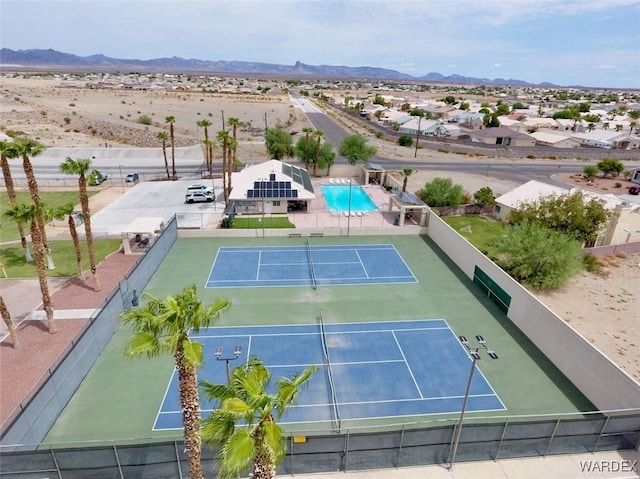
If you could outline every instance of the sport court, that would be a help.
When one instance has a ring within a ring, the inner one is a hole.
[[[307,246],[273,247],[224,247],[219,249],[206,284],[206,288],[276,286],[315,286],[359,284],[416,283],[416,279],[393,245],[386,244],[342,246],[310,246],[307,242]]]
[[[312,362],[322,367],[313,377],[298,406],[287,418],[286,431],[316,434],[336,429],[334,402],[341,417],[343,431],[414,424],[439,424],[459,418],[461,385],[469,376],[471,361],[455,337],[481,334],[500,359],[481,358],[473,380],[473,395],[484,394],[481,381],[483,376],[501,402],[489,407],[472,402],[467,417],[557,413],[593,410],[593,405],[555,368],[482,291],[460,272],[426,237],[398,235],[312,238],[310,249],[360,250],[362,246],[387,245],[416,280],[404,283],[348,283],[314,287],[308,283],[283,287],[205,287],[212,273],[212,265],[221,252],[229,248],[274,251],[293,248],[305,253],[308,238],[260,237],[179,238],[165,257],[144,291],[162,298],[175,294],[188,284],[199,284],[198,295],[208,304],[220,296],[231,299],[232,307],[223,313],[205,339],[205,365],[197,377],[220,383],[226,382],[225,362],[216,360],[213,353],[219,344],[229,353],[237,343],[243,345],[242,361],[254,353],[273,369],[273,381]],[[127,328],[119,328],[45,439],[50,443],[129,438],[171,438],[180,436],[178,429],[152,430],[176,426],[158,420],[158,412],[177,412],[173,363],[171,356],[129,361],[121,353],[131,334]],[[320,337],[319,312],[323,311],[328,355],[337,401],[333,401]],[[451,330],[423,331],[440,321]],[[395,382],[396,376],[410,378],[409,370],[413,372],[417,382]],[[417,339],[440,331],[446,340]],[[396,334],[404,339],[399,345],[390,339]],[[433,403],[451,412],[438,414]],[[303,337],[312,347],[301,346],[298,340]],[[346,349],[340,341],[352,341]],[[414,332],[404,324],[418,326]],[[231,369],[239,363],[230,361]]]
[[[275,378],[294,375],[311,365],[320,366],[307,387],[302,391],[297,404],[289,409],[283,419],[282,423],[332,423],[335,430],[340,430],[343,421],[368,420],[408,416],[455,413],[461,410],[472,360],[445,320],[429,320],[327,324],[321,319],[319,324],[213,328],[201,331],[195,338],[204,344],[205,357],[212,358],[216,348],[222,346],[223,351],[232,352],[240,345],[242,354],[230,363],[234,365],[241,364],[254,354],[265,363]],[[505,410],[505,406],[481,372],[476,369],[467,407],[470,412]],[[181,429],[181,421],[177,375],[173,373],[153,430]],[[226,383],[226,362],[209,360],[198,374],[218,383]],[[203,416],[207,415],[213,406],[203,402]]]

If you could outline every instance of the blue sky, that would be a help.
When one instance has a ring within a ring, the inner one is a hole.
[[[254,61],[292,65],[297,61],[313,65],[373,66],[391,69],[417,76],[433,72],[490,78],[518,79],[533,83],[548,81],[556,84],[616,88],[640,88],[640,0],[349,0],[127,0],[0,0],[0,42],[3,47],[14,49],[50,48],[83,56],[99,53],[112,57],[146,59],[175,56],[208,60]]]

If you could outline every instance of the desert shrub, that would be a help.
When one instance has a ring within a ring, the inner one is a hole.
[[[146,115],[142,115],[138,117],[137,123],[145,125],[150,125],[152,124],[152,120],[150,116]]]
[[[585,269],[589,272],[596,273],[601,271],[603,266],[601,262],[597,257],[590,253],[583,256],[583,264]]]
[[[413,139],[411,136],[407,135],[402,135],[398,138],[397,143],[401,146],[405,146],[409,147],[413,145]]]
[[[588,165],[583,168],[583,174],[585,178],[589,179],[593,178],[598,175],[599,170],[597,166],[593,165]]]
[[[531,154],[527,155],[527,158],[530,159],[535,159],[536,157],[534,156],[536,155]]]

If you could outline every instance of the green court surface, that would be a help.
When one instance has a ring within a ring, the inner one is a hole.
[[[217,324],[226,326],[316,323],[321,309],[326,323],[340,322],[445,319],[455,334],[473,338],[480,333],[499,356],[498,361],[483,357],[478,366],[508,410],[493,413],[500,416],[553,414],[595,410],[594,406],[566,379],[480,290],[426,237],[414,236],[311,237],[311,245],[393,244],[418,280],[416,284],[397,284],[321,286],[253,287],[216,289],[204,288],[219,246],[305,246],[307,238],[220,238],[178,239],[145,290],[161,297],[179,292],[185,285],[193,283],[198,286],[200,296],[207,302],[221,295],[230,298],[233,304]],[[180,432],[153,432],[152,427],[166,390],[173,366],[172,358],[125,360],[121,354],[129,332],[122,327],[114,336],[45,439],[45,443],[65,443],[82,441],[126,440],[138,441],[180,436]],[[385,425],[417,421],[456,420],[459,414],[443,416],[394,418]],[[486,413],[469,413],[468,417],[493,415]],[[313,430],[313,424],[294,430]],[[384,425],[373,423],[356,426]]]

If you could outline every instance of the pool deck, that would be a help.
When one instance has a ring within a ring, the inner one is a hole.
[[[350,216],[346,213],[331,213],[322,193],[321,185],[331,185],[330,178],[313,179],[312,183],[317,196],[315,200],[310,201],[307,212],[290,212],[288,216],[291,221],[298,228],[399,228],[394,225],[394,221],[399,214],[398,210],[389,211],[391,194],[378,185],[363,185],[358,178],[349,178],[357,185],[362,187],[377,207],[378,211],[359,214],[352,212]],[[418,227],[416,223],[408,219],[404,227]],[[339,180],[347,180],[347,178],[339,178]],[[344,187],[349,183],[342,183]],[[335,184],[336,178],[333,178]]]

